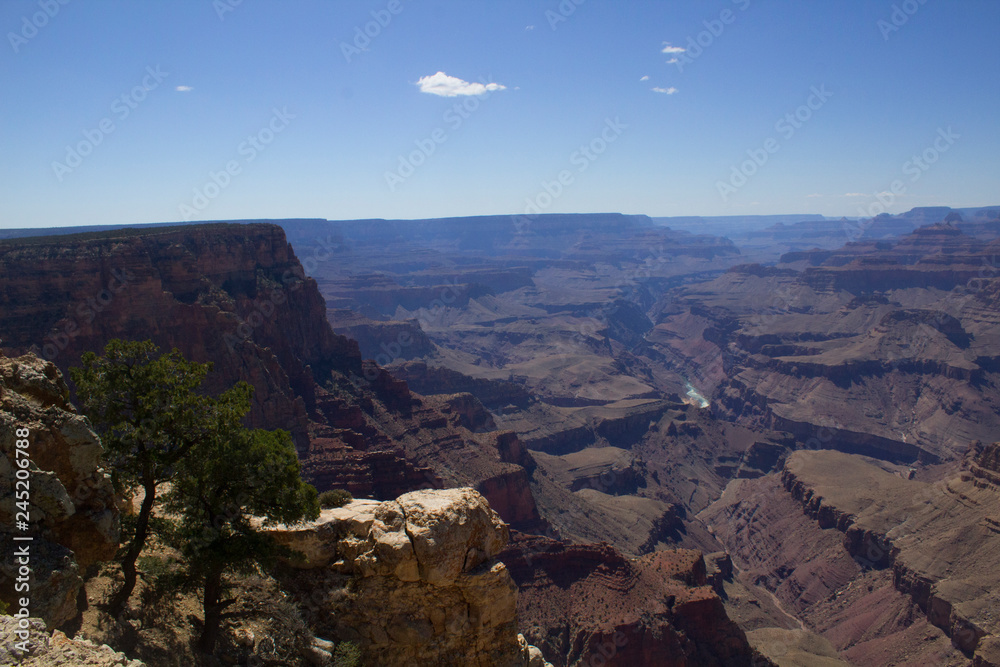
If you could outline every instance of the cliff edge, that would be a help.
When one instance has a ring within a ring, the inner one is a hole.
[[[318,519],[305,525],[272,528],[271,535],[300,554],[288,562],[283,582],[316,633],[342,641],[357,642],[366,663],[389,667],[419,664],[491,667],[541,665],[539,650],[527,645],[517,633],[517,589],[505,565],[495,557],[508,543],[509,530],[484,497],[471,488],[413,491],[391,501],[356,500],[341,508],[324,510]]]

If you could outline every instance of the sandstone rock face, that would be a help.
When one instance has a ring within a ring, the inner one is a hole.
[[[566,545],[547,538],[519,535],[513,544],[501,554],[519,588],[520,621],[527,639],[538,645],[553,664],[562,667],[599,664],[618,667],[648,665],[687,667],[695,665],[765,665],[770,663],[754,655],[743,632],[727,616],[721,600],[708,584],[704,560],[699,552],[690,550],[660,551],[631,561],[608,545]]]
[[[975,455],[970,471],[953,470],[935,483],[911,478],[907,467],[834,451],[800,451],[790,454],[781,474],[732,482],[721,499],[701,515],[733,555],[733,562],[746,580],[762,585],[833,644],[851,664],[966,664],[969,659],[990,665],[998,634],[996,573],[1000,567],[1000,518],[996,513],[999,489],[980,475],[988,470],[978,465],[989,460],[992,445]]]
[[[10,603],[21,596],[14,591],[15,571],[14,550],[28,543],[33,577],[30,590],[31,612],[55,628],[77,616],[76,596],[82,586],[81,569],[113,557],[119,543],[119,508],[109,475],[98,466],[103,447],[86,419],[77,413],[68,400],[68,390],[55,365],[28,354],[16,359],[0,356],[0,511],[2,547],[0,551],[0,597]],[[31,462],[28,479],[17,485],[18,455],[19,428],[29,430],[27,452]],[[17,506],[16,491],[27,492],[28,518],[26,530],[15,530],[24,506]],[[32,542],[13,542],[14,535],[33,537]]]
[[[320,518],[306,525],[270,529],[275,538],[303,555],[292,561],[288,584],[319,635],[358,642],[369,665],[523,665],[528,657],[517,641],[517,589],[504,564],[495,558],[510,538],[508,528],[480,494],[468,488],[410,492],[392,501],[356,500],[341,508],[324,510]]]
[[[57,629],[49,636],[44,622],[37,618],[25,619],[27,627],[23,627],[18,618],[0,615],[0,664],[23,667],[72,667],[82,665],[97,667],[144,667],[145,663],[127,658],[124,653],[118,652],[106,645],[100,646],[88,640],[70,639]],[[18,635],[19,630],[27,635]]]
[[[996,512],[999,495],[995,489],[975,484],[972,475],[954,476],[933,484],[901,478],[859,458],[832,452],[798,452],[789,457],[783,476],[786,488],[803,503],[809,515],[844,532],[844,548],[857,560],[892,569],[895,589],[911,597],[932,624],[942,629],[959,649],[971,657],[985,637],[1000,635],[1000,621],[994,611],[1000,602],[1000,595],[995,586],[995,573],[1000,570],[1000,517]]]

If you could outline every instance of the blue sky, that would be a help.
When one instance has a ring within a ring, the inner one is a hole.
[[[507,213],[620,211],[658,216],[799,213],[857,216],[872,209],[880,194],[891,213],[925,205],[977,206],[1000,202],[1000,123],[1000,3],[990,0],[838,0],[696,0],[669,2],[408,0],[346,1],[205,0],[128,2],[105,0],[4,0],[0,5],[0,226],[11,227],[275,217],[408,218]]]

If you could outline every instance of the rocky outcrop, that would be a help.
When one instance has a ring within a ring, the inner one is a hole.
[[[505,520],[526,530],[534,530],[543,524],[533,497],[528,475],[523,467],[516,465],[507,465],[505,470],[476,484],[476,490],[488,498],[490,503]]]
[[[422,361],[412,361],[393,367],[393,374],[407,382],[413,390],[422,394],[449,394],[461,392],[471,393],[489,408],[502,411],[506,409],[525,408],[531,401],[531,394],[522,386],[510,381],[475,378],[444,367],[433,367]]]
[[[427,355],[434,351],[434,346],[421,329],[419,322],[415,320],[401,321],[386,321],[372,320],[358,316],[350,311],[338,310],[330,313],[328,318],[335,332],[346,336],[358,342],[362,356],[367,359],[373,359],[379,364],[385,366],[396,361]]]
[[[97,667],[145,667],[142,661],[127,658],[124,653],[116,651],[107,645],[99,645],[86,639],[70,639],[57,629],[51,635],[47,632],[45,622],[38,618],[18,619],[11,616],[0,616],[0,664],[22,667],[68,667],[82,665]]]
[[[970,474],[975,478],[976,486],[990,487],[995,491],[1000,492],[1000,442],[984,446],[974,457],[970,469]]]
[[[291,560],[285,578],[296,599],[319,634],[359,644],[367,664],[410,666],[414,664],[503,666],[528,665],[529,653],[517,640],[517,589],[504,564],[495,558],[509,540],[509,530],[481,495],[469,488],[411,492],[387,502],[356,500],[339,509],[324,510],[319,519],[302,526],[273,528],[269,534],[300,554]]]
[[[458,393],[444,396],[445,411],[455,417],[458,424],[471,431],[496,431],[496,425],[491,415],[477,398],[470,393]]]
[[[1000,518],[995,513],[997,494],[995,487],[974,483],[975,477],[968,473],[931,485],[882,470],[860,458],[832,452],[797,452],[790,457],[781,476],[786,489],[823,528],[835,528],[844,534],[843,547],[863,567],[891,569],[894,589],[910,597],[930,623],[944,631],[955,646],[970,658],[978,655],[979,647],[993,646],[1000,630],[996,616],[987,611],[998,603],[993,576],[1000,564]],[[992,448],[986,448],[975,460],[987,462],[992,459]]]
[[[52,627],[60,626],[77,617],[77,598],[83,584],[81,576],[87,567],[113,558],[119,543],[119,507],[109,475],[99,466],[103,447],[88,423],[68,401],[68,389],[55,365],[28,354],[14,360],[0,355],[0,527],[0,598],[19,610],[21,594],[15,592],[15,582],[21,574],[17,560],[27,548],[30,573],[30,611]]]
[[[754,654],[741,630],[727,616],[721,600],[708,584],[705,563],[699,552],[684,550],[654,552],[634,561],[625,558],[609,545],[568,545],[544,537],[521,536],[499,556],[508,566],[520,590],[519,611],[526,638],[538,645],[553,664],[562,667],[598,664],[613,666],[658,665],[666,666],[770,664],[766,661],[754,663]]]

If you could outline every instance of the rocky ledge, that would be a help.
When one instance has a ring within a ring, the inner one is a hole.
[[[77,599],[83,585],[83,569],[113,557],[119,544],[119,509],[110,478],[98,464],[104,448],[86,420],[68,401],[69,391],[56,366],[29,354],[16,359],[0,356],[0,534],[0,599],[8,603],[12,612],[18,612],[21,595],[15,592],[15,581],[19,575],[17,561],[23,545],[29,544],[31,615],[40,617],[51,627],[58,627],[78,617]],[[14,542],[15,529],[24,518],[24,506],[15,502],[19,499],[27,505],[27,522],[15,535],[33,537],[32,541]],[[27,454],[29,477],[16,476],[26,458],[17,451]],[[26,439],[27,447],[20,446]]]
[[[88,640],[70,639],[57,629],[49,636],[44,622],[39,618],[19,619],[9,616],[0,616],[0,664],[22,667],[70,667],[76,665],[85,665],[93,667],[145,667],[145,663],[126,657],[124,653],[116,651],[107,645],[99,645]]]
[[[520,638],[517,631],[517,589],[505,565],[494,557],[508,544],[509,529],[479,492],[468,488],[408,492],[393,501],[355,500],[341,508],[324,510],[318,520],[297,526],[276,526],[269,533],[298,554],[287,561],[282,578],[316,632],[339,641],[353,641],[359,645],[366,663],[388,666],[416,664],[494,666],[544,665],[539,652]]]
[[[867,458],[830,451],[797,451],[789,457],[781,477],[784,487],[823,528],[835,528],[844,533],[843,548],[866,568],[891,569],[894,588],[914,601],[930,623],[944,631],[954,645],[977,665],[1000,665],[1000,621],[996,613],[1000,596],[994,584],[994,573],[1000,569],[1000,517],[997,513],[997,487],[982,480],[990,471],[997,444],[975,453],[973,470],[932,483],[912,479],[900,469]]]

